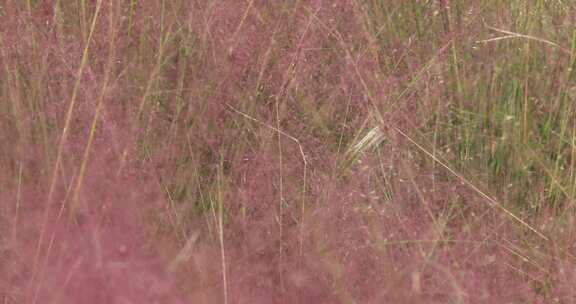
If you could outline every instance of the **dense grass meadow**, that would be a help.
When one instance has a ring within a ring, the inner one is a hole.
[[[265,1],[261,0],[4,0],[0,2],[0,304],[39,303],[576,303],[576,2],[557,0],[330,0]]]

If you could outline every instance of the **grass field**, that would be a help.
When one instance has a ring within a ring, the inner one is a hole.
[[[0,0],[0,303],[568,303],[576,303],[576,2],[557,0],[405,0],[281,1],[147,0]]]

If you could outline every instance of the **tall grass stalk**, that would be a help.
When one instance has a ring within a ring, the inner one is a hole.
[[[39,239],[36,247],[36,251],[33,263],[33,272],[34,276],[40,275],[32,303],[36,303],[39,289],[40,290],[44,274],[45,265],[38,273],[38,266],[47,226],[50,216],[50,207],[52,203],[53,197],[56,187],[58,176],[63,155],[63,149],[66,142],[76,103],[78,91],[80,88],[83,73],[88,61],[88,57],[90,49],[90,44],[92,36],[95,30],[102,3],[102,0],[98,0],[87,41],[86,42],[76,76],[76,81],[73,88],[67,110],[64,124],[59,141],[56,156],[56,160],[53,166],[52,176],[46,202]],[[47,262],[50,255],[51,248],[50,244],[45,253],[45,259]],[[65,199],[60,209],[63,210]]]

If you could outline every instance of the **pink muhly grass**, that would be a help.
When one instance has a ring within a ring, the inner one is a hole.
[[[282,2],[260,1],[81,1],[5,3],[0,10],[0,127],[0,232],[0,286],[1,303],[430,303],[569,302],[574,299],[574,217],[571,210],[574,188],[572,132],[574,110],[569,104],[571,72],[561,72],[575,60],[566,46],[574,42],[559,23],[529,21],[531,14],[513,14],[514,7],[485,8],[471,1],[401,2],[311,1]],[[530,37],[530,43],[473,38],[510,25],[518,27],[515,39]],[[539,61],[554,77],[553,83],[540,77],[535,67]],[[550,40],[534,39],[537,29],[553,34]],[[539,5],[525,7],[550,17]],[[559,11],[554,20],[569,20]],[[563,48],[552,56],[548,47]]]

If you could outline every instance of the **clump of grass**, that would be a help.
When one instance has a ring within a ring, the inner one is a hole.
[[[573,253],[576,177],[574,173],[576,32],[570,28],[572,3],[539,0],[480,3],[476,1],[297,1],[293,2],[81,1],[11,2],[0,5],[0,185],[0,231],[0,299],[3,303],[180,302],[460,303],[493,302],[570,302],[574,297]]]

